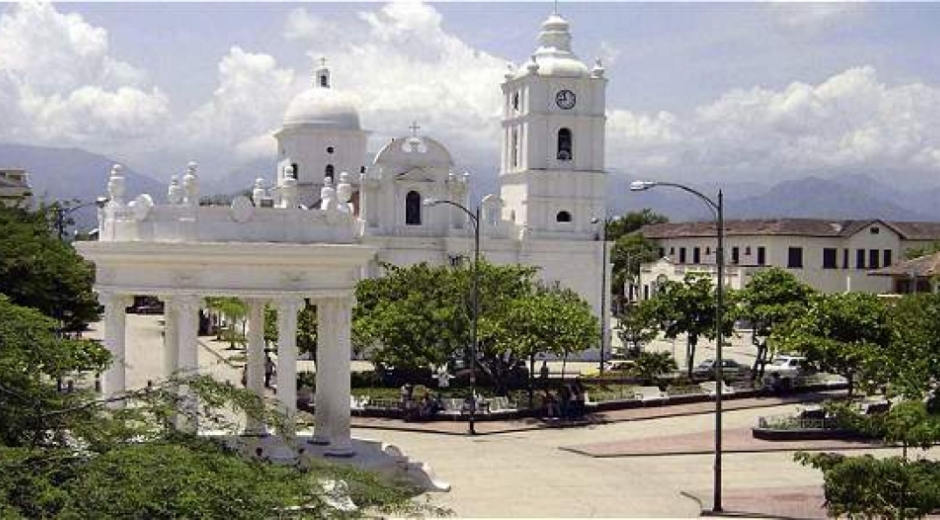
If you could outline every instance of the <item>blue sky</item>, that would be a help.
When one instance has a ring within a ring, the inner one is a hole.
[[[195,157],[216,175],[274,153],[270,132],[276,129],[287,102],[307,85],[313,56],[327,55],[334,69],[335,85],[359,97],[363,123],[375,132],[374,150],[389,136],[402,133],[413,118],[451,149],[461,164],[491,166],[497,162],[499,82],[507,60],[519,63],[533,51],[539,24],[551,10],[551,3],[408,3],[127,4],[123,3],[4,4],[0,18],[0,118],[11,122],[0,128],[0,141],[80,147],[125,159],[141,169],[162,175]],[[634,175],[738,181],[905,170],[928,179],[940,175],[940,3],[596,3],[562,2],[558,10],[571,22],[575,50],[585,62],[602,56],[608,72],[608,167]]]

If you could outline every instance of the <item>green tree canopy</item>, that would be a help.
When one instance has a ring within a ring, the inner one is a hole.
[[[828,295],[817,294],[811,298],[807,311],[800,317],[774,333],[773,339],[779,340],[781,347],[805,355],[808,363],[819,370],[842,375],[848,380],[850,395],[857,381],[870,386],[879,386],[887,381],[878,376],[884,373],[879,366],[892,341],[893,328],[888,309],[884,301],[874,295],[865,293],[844,293]]]
[[[687,339],[687,349],[686,353],[687,371],[690,378],[694,367],[696,348],[701,336],[714,341],[716,337],[716,293],[714,283],[708,274],[688,273],[682,282],[668,281],[662,285],[651,300],[651,311],[660,324],[661,329],[666,337],[673,339],[685,333]],[[733,333],[734,315],[726,311],[723,315],[722,333],[726,338]],[[734,294],[725,290],[724,299],[726,310],[734,307]]]
[[[769,340],[775,330],[805,313],[811,296],[814,292],[811,287],[799,281],[793,274],[780,268],[774,267],[758,272],[737,296],[737,305],[733,308],[736,317],[749,321],[752,326],[752,343],[758,348],[751,377],[761,377],[769,354]]]
[[[64,331],[81,331],[90,322],[98,320],[99,314],[99,305],[92,291],[94,276],[93,266],[76,253],[70,245],[58,239],[57,233],[53,228],[55,208],[47,206],[35,211],[0,206],[0,293],[8,296],[13,303],[36,309],[60,322]]]
[[[618,334],[626,349],[635,354],[640,354],[644,345],[654,340],[659,335],[660,323],[656,313],[656,303],[651,300],[644,300],[639,303],[626,306],[623,313],[618,316]]]
[[[466,354],[471,342],[473,264],[457,267],[433,267],[423,263],[408,267],[386,266],[386,276],[362,281],[357,288],[357,307],[354,320],[354,338],[368,345],[371,357],[377,364],[399,368],[419,368],[440,365]],[[522,360],[529,359],[534,352],[576,352],[592,346],[597,340],[599,327],[588,306],[573,292],[556,287],[539,287],[535,280],[536,269],[524,266],[498,265],[480,262],[478,339],[478,363],[492,379],[500,392],[505,390],[505,382],[511,372]]]

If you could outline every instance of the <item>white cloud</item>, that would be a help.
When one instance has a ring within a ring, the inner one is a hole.
[[[217,73],[219,83],[211,99],[188,116],[179,131],[192,142],[200,146],[200,153],[229,153],[234,149],[241,160],[275,154],[275,144],[270,135],[277,127],[292,90],[294,71],[278,67],[275,58],[267,54],[247,52],[236,45],[219,61]],[[265,151],[263,143],[269,143],[269,148]]]
[[[127,63],[114,59],[109,53],[107,32],[103,28],[91,26],[78,14],[61,14],[49,3],[25,2],[11,6],[0,18],[0,88],[4,93],[0,98],[0,114],[6,122],[0,130],[0,138],[31,139],[46,141],[81,143],[88,141],[107,141],[143,136],[155,131],[165,120],[169,111],[169,100],[157,87],[147,87],[145,73]]]
[[[498,86],[506,67],[505,60],[477,50],[443,29],[441,15],[431,6],[416,2],[390,3],[375,11],[361,12],[356,20],[343,27],[344,38],[323,38],[333,30],[301,8],[291,11],[285,30],[293,38],[306,43],[311,57],[328,56],[333,73],[333,85],[361,98],[360,111],[364,126],[374,131],[373,144],[407,133],[407,127],[413,119],[418,121],[423,132],[442,141],[454,154],[457,161],[467,164],[495,163],[498,151],[500,91]]]
[[[611,111],[608,132],[608,163],[611,167],[657,175],[682,176],[689,179],[711,176],[713,180],[773,179],[834,172],[850,173],[907,170],[938,174],[940,167],[940,88],[917,83],[893,86],[885,85],[871,66],[846,70],[817,85],[796,82],[780,90],[756,88],[734,90],[684,116],[662,113],[652,116],[617,110]]]

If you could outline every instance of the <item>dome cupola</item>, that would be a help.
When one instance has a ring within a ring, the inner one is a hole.
[[[325,59],[321,59],[320,64],[315,71],[313,87],[301,93],[291,101],[284,115],[282,123],[284,127],[295,127],[300,126],[341,130],[361,130],[359,114],[351,96],[332,88],[329,68],[325,65]]]

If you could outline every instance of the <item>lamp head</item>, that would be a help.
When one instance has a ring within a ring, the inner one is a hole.
[[[108,203],[110,199],[107,197],[102,197],[97,197],[95,203],[95,204],[98,208],[102,208]]]
[[[428,206],[428,207],[437,205],[441,203],[441,201],[435,198],[427,198],[423,200],[422,205],[424,206]]]
[[[636,180],[630,183],[630,190],[635,192],[640,191],[645,191],[656,186],[657,182],[651,181]]]

